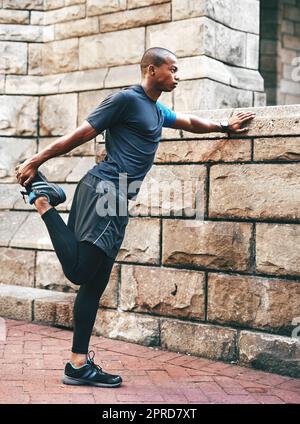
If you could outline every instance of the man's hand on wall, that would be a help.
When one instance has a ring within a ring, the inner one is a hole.
[[[233,116],[229,118],[229,133],[234,134],[244,133],[248,131],[249,127],[248,126],[244,127],[242,126],[255,118],[255,113],[251,112],[238,112],[233,114]]]

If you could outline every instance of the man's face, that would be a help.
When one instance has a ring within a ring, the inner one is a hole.
[[[165,58],[165,62],[159,67],[155,67],[155,75],[154,77],[157,88],[165,92],[169,92],[173,91],[176,87],[179,81],[178,70],[178,66],[176,57],[171,55]]]

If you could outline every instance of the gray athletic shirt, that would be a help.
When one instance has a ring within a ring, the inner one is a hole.
[[[127,174],[127,186],[134,181],[142,181],[152,165],[161,136],[162,127],[171,127],[176,119],[176,114],[158,101],[152,100],[145,92],[142,85],[137,84],[122,90],[109,96],[103,101],[90,113],[86,119],[97,132],[100,133],[106,130],[105,138],[106,156],[104,160],[92,168],[89,173],[106,181],[114,182],[116,188],[119,188],[119,174]],[[137,195],[139,189],[135,189],[131,192],[128,192],[128,198],[131,199]]]

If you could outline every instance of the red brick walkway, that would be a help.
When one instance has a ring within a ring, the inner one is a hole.
[[[240,404],[300,403],[300,380],[254,370],[238,366],[160,350],[125,342],[92,336],[90,348],[96,352],[95,362],[102,366],[104,370],[113,373],[119,373],[123,378],[123,384],[118,388],[101,388],[82,386],[68,386],[61,384],[61,377],[65,362],[69,357],[69,350],[73,332],[43,325],[30,324],[20,321],[6,320],[7,330],[6,342],[0,342],[0,404],[52,403],[61,404],[71,403],[76,404],[122,404],[131,403],[148,404],[152,403],[171,404],[216,403],[223,404],[227,403]]]

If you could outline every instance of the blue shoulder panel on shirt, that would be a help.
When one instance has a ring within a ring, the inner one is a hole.
[[[157,104],[163,113],[164,119],[163,127],[169,127],[171,128],[176,120],[176,113],[171,110],[164,105],[158,101],[157,100]]]

